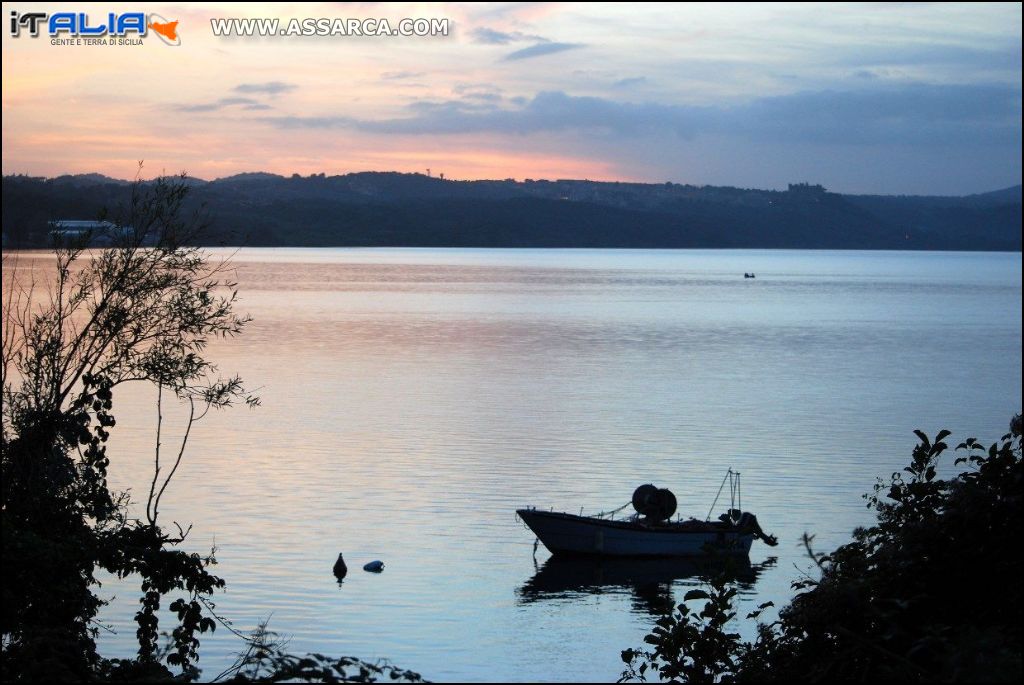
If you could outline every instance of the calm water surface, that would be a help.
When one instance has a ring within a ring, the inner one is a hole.
[[[673,488],[683,513],[704,517],[729,466],[743,473],[743,503],[781,543],[773,550],[755,542],[739,614],[768,599],[782,604],[805,563],[798,541],[806,530],[823,550],[844,542],[854,527],[870,521],[862,498],[876,478],[906,465],[915,429],[995,440],[1021,405],[1021,254],[741,251],[302,249],[245,249],[233,258],[243,306],[255,319],[245,336],[209,350],[225,372],[238,372],[261,391],[263,407],[217,413],[194,429],[187,457],[161,506],[164,519],[196,524],[187,545],[200,552],[215,544],[227,591],[217,597],[219,611],[243,630],[270,616],[270,628],[291,637],[291,650],[385,658],[437,680],[606,680],[618,677],[621,649],[640,644],[657,611],[701,581],[693,568],[653,564],[640,570],[551,564],[544,549],[532,557],[533,536],[514,519],[514,509],[524,505],[593,512],[620,506],[639,483]],[[112,482],[143,497],[150,476],[156,395],[134,387],[115,397]],[[111,580],[101,590],[114,600],[103,616],[118,632],[101,638],[105,654],[132,654],[137,588]],[[203,640],[203,668],[212,678],[241,645],[221,629]],[[340,588],[330,570],[339,550],[353,568]],[[372,558],[386,561],[381,576],[358,570]]]

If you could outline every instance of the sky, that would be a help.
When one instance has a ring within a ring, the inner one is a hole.
[[[254,171],[294,174],[394,171],[445,174],[446,179],[563,178],[781,188],[792,182],[821,183],[834,192],[961,195],[1021,184],[1021,4],[805,4],[313,3],[307,4],[3,3],[2,173],[54,176],[94,172],[130,179],[144,159],[144,176],[180,172],[207,179]],[[177,21],[178,46],[167,45],[151,30],[139,45],[53,45],[48,36],[10,35],[10,13],[70,11],[87,12],[91,25],[105,21],[109,12],[146,12],[150,21]],[[448,19],[448,36],[214,36],[211,18],[300,19],[386,18],[393,27],[403,18]]]

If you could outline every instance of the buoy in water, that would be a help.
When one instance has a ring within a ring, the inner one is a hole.
[[[347,572],[347,566],[344,561],[342,553],[339,553],[338,557],[333,567],[333,572],[336,577],[340,580],[346,576]]]

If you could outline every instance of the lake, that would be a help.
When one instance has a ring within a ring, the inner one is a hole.
[[[682,514],[705,517],[728,467],[743,473],[743,503],[781,543],[774,549],[755,542],[741,596],[740,617],[763,601],[786,602],[790,583],[810,566],[799,543],[808,531],[821,551],[831,550],[872,519],[861,496],[876,480],[906,465],[916,440],[911,430],[953,430],[952,445],[971,435],[994,442],[1021,408],[1021,254],[884,252],[402,249],[243,249],[232,260],[242,303],[254,320],[242,337],[212,345],[209,352],[225,373],[240,373],[262,397],[262,407],[215,412],[193,430],[185,460],[163,500],[161,521],[195,524],[186,546],[199,552],[217,546],[218,572],[229,585],[216,599],[219,612],[244,631],[269,618],[269,628],[289,637],[291,651],[390,659],[433,680],[613,680],[621,673],[620,650],[640,645],[657,611],[701,583],[697,570],[653,564],[639,582],[621,568],[553,564],[513,514],[518,506],[594,512],[620,507],[642,482],[673,489]],[[156,393],[138,386],[115,393],[111,483],[144,496],[151,477]],[[117,633],[100,636],[103,654],[132,655],[137,586],[108,580],[99,593],[113,600],[101,616]],[[203,639],[201,667],[212,678],[242,645],[221,628]],[[166,406],[168,445],[180,431],[185,410]],[[340,587],[330,571],[339,550],[351,570]],[[381,575],[364,573],[361,564],[378,558],[387,564]],[[753,638],[753,625],[739,621],[737,631]]]

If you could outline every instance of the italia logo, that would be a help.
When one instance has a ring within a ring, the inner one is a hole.
[[[170,46],[181,46],[181,39],[178,33],[178,20],[171,21],[158,14],[137,12],[119,13],[109,12],[101,19],[94,18],[83,12],[59,12],[51,14],[40,12],[22,13],[10,11],[10,36],[17,38],[25,31],[30,37],[37,38],[43,30],[50,39],[91,39],[145,37],[152,31],[161,41]]]

